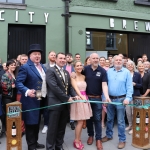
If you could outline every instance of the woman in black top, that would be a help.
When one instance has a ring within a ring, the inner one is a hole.
[[[141,74],[142,82],[142,87],[140,91],[141,95],[145,97],[146,96],[150,96],[150,73],[145,73],[144,63],[143,65],[143,63],[139,63],[137,66],[137,68],[140,74]]]
[[[8,69],[5,74],[3,74],[1,79],[2,93],[2,100],[4,113],[6,114],[6,104],[16,101],[16,95],[17,91],[15,87],[15,77],[14,72],[16,68],[16,62],[13,60],[8,60],[6,64],[6,66]],[[6,123],[6,117],[4,117],[4,126],[6,126],[5,121]]]

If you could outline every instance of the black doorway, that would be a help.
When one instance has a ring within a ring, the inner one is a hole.
[[[42,58],[42,63],[45,63],[45,39],[46,35],[45,30],[45,26],[43,25],[24,25],[18,24],[20,25],[13,24],[9,24],[8,29],[8,54],[7,58],[10,59],[15,58],[20,54],[27,54],[28,50],[29,50],[29,46],[32,44],[40,44],[43,51]]]
[[[129,53],[129,57],[136,63],[138,58],[141,57],[142,57],[143,54],[146,54],[148,58],[149,61],[150,59],[150,35],[148,34],[143,34],[139,33],[135,34],[131,33],[129,35],[128,33],[128,38],[129,36],[128,41]]]

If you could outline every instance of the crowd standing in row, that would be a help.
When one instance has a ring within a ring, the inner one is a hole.
[[[26,133],[26,139],[28,147],[28,150],[34,150],[42,148],[45,148],[43,144],[38,144],[38,137],[41,114],[43,114],[44,122],[42,133],[47,133],[46,141],[46,149],[49,150],[63,150],[63,142],[66,125],[70,115],[70,121],[71,129],[75,131],[75,139],[72,143],[76,149],[81,150],[84,148],[81,137],[82,129],[87,127],[88,138],[86,143],[89,145],[93,144],[94,138],[94,128],[95,130],[95,137],[97,150],[103,150],[102,143],[113,139],[113,129],[115,114],[117,115],[118,131],[119,142],[118,146],[119,150],[125,147],[126,139],[126,135],[125,130],[129,130],[129,134],[132,134],[132,119],[133,114],[132,107],[126,106],[133,101],[133,96],[149,96],[150,90],[150,64],[145,54],[137,60],[137,67],[135,63],[121,54],[114,56],[114,57],[110,55],[107,60],[104,56],[99,58],[98,54],[94,53],[87,57],[83,65],[81,61],[79,52],[76,54],[74,61],[71,53],[66,54],[62,53],[57,54],[53,51],[49,52],[48,58],[49,62],[44,65],[40,63],[41,59],[42,51],[39,44],[31,44],[27,55],[23,54],[18,56],[16,60],[15,59],[9,60],[3,64],[3,70],[1,67],[0,70],[1,81],[2,109],[0,106],[0,115],[3,121],[3,126],[6,127],[6,104],[16,101],[16,100],[21,101],[23,110],[27,110],[52,105],[57,105],[54,107],[49,107],[42,110],[30,111],[23,113],[22,130],[22,134]],[[67,102],[72,102],[75,100],[85,100],[81,103],[75,103],[68,105],[58,105],[59,104]],[[130,126],[125,127],[125,109],[129,125]],[[102,130],[106,125],[106,136],[102,138]],[[110,102],[123,103],[123,105],[115,105],[109,104]],[[36,95],[39,91],[41,95],[41,100],[38,100]],[[107,106],[100,103],[100,101],[104,101],[108,102]],[[107,112],[107,121],[105,126],[105,118]],[[76,127],[74,121],[77,121]],[[87,102],[92,100],[92,103]]]

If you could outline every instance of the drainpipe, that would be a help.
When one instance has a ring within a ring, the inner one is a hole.
[[[63,0],[65,3],[65,13],[61,15],[64,17],[65,17],[65,53],[69,53],[69,17],[71,17],[71,15],[69,13],[69,3],[72,1],[70,0]]]

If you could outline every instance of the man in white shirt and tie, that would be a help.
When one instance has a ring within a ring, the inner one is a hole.
[[[45,73],[46,70],[45,69],[41,63],[40,64],[42,52],[41,47],[39,44],[31,44],[28,53],[29,58],[27,63],[20,67],[18,75],[16,81],[16,86],[17,88],[22,94],[21,98],[22,108],[23,111],[31,109],[40,108],[41,106],[41,102],[46,100],[47,91],[45,79],[46,78]],[[30,111],[22,113],[24,122],[25,122],[26,132],[26,139],[28,147],[28,150],[34,150],[44,148],[46,147],[42,144],[39,144],[38,142],[38,138],[40,119],[40,110],[35,110],[37,111]],[[37,92],[39,92],[39,97],[37,96]]]

